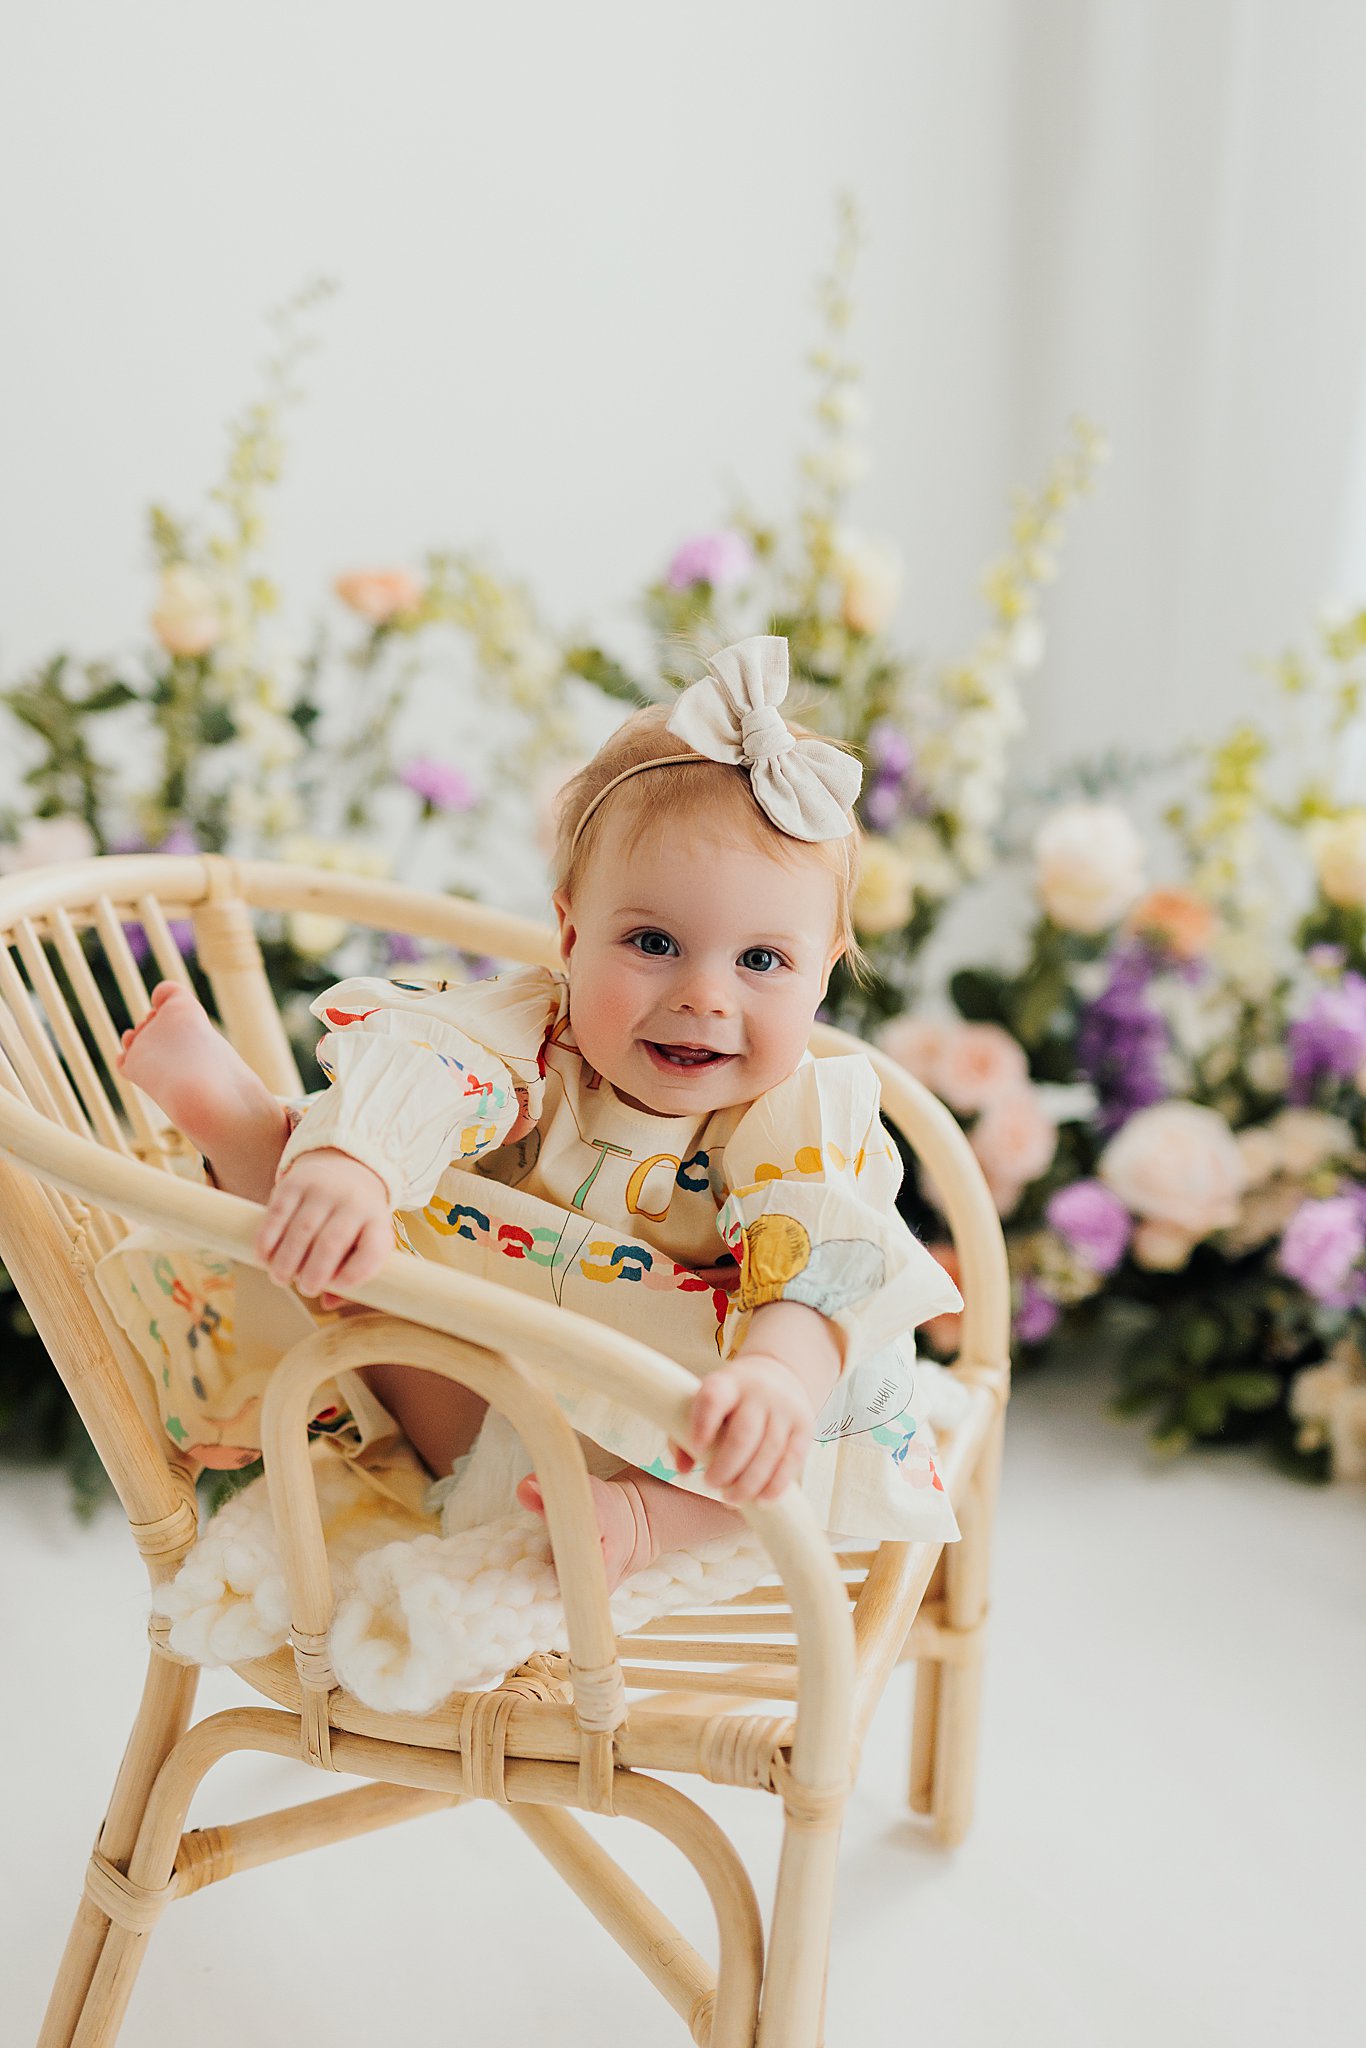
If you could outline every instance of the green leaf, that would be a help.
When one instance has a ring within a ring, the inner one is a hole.
[[[962,1016],[970,1022],[994,1022],[1005,1025],[1008,1017],[1007,983],[1002,976],[977,968],[963,968],[954,973],[949,984],[952,1000]]]
[[[1253,1410],[1268,1407],[1276,1403],[1281,1396],[1283,1383],[1277,1375],[1263,1371],[1248,1371],[1222,1375],[1217,1384],[1225,1394],[1230,1404],[1242,1409]]]

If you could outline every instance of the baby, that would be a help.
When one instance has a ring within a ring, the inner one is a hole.
[[[733,1502],[773,1500],[799,1478],[828,1530],[854,1536],[958,1534],[924,1437],[911,1416],[910,1328],[961,1303],[952,1284],[896,1216],[900,1164],[879,1119],[876,1076],[862,1056],[813,1062],[805,1046],[834,962],[851,948],[859,766],[838,747],[788,727],[777,708],[787,689],[787,642],[762,636],[723,651],[675,705],[631,716],[562,795],[553,893],[565,973],[532,968],[468,987],[348,980],[317,999],[327,1093],[293,1113],[263,1086],[182,986],[160,984],[149,1016],[124,1038],[123,1069],[199,1147],[218,1186],[266,1205],[257,1247],[274,1281],[331,1307],[375,1274],[394,1246],[521,1287],[630,1331],[693,1368],[701,1380],[682,1447],[586,1383],[557,1397],[582,1436],[624,1463],[591,1479],[608,1585],[739,1520]],[[447,1474],[473,1441],[485,1404],[451,1381],[406,1367],[374,1365],[362,1376],[436,1476]],[[534,1473],[517,1487],[524,1507],[545,1511]]]

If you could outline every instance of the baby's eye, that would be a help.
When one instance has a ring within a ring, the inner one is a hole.
[[[784,964],[781,958],[773,949],[760,946],[747,949],[741,956],[741,965],[751,971],[765,974]]]
[[[657,930],[646,930],[632,935],[629,942],[648,957],[657,958],[669,957],[670,953],[676,949],[673,940],[664,932]]]

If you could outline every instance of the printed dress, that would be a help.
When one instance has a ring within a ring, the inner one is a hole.
[[[818,1418],[801,1485],[822,1527],[843,1537],[954,1540],[958,1528],[934,1463],[932,1432],[916,1413],[913,1327],[962,1305],[955,1285],[895,1212],[901,1162],[880,1119],[878,1079],[863,1056],[811,1059],[757,1101],[698,1116],[658,1116],[622,1101],[575,1047],[564,976],[529,968],[486,982],[454,986],[357,978],[336,985],[312,1005],[327,1032],[317,1057],[332,1086],[306,1106],[287,1145],[281,1169],[310,1149],[337,1147],[371,1167],[386,1184],[400,1248],[567,1307],[646,1342],[702,1377],[737,1351],[753,1311],[772,1300],[798,1300],[836,1321],[845,1337],[845,1366]],[[663,1432],[593,1387],[590,1359],[581,1385],[557,1395],[575,1429],[614,1455],[687,1489],[719,1498],[700,1472],[679,1473]]]

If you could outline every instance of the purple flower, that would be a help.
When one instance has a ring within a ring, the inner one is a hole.
[[[182,822],[174,825],[154,848],[149,848],[145,837],[136,833],[128,835],[112,849],[117,852],[137,852],[152,851],[160,854],[185,855],[200,851],[196,836],[188,825]],[[123,930],[134,959],[141,965],[151,956],[151,945],[143,926],[136,922],[124,923]],[[169,929],[181,954],[189,958],[195,949],[194,927],[189,920],[172,920]]]
[[[865,789],[862,807],[866,823],[874,832],[887,833],[900,821],[906,807],[900,779],[878,774]]]
[[[1022,1281],[1020,1300],[1014,1322],[1014,1335],[1021,1344],[1035,1344],[1043,1342],[1055,1330],[1060,1314],[1059,1304],[1030,1276]]]
[[[915,759],[915,749],[907,734],[891,719],[883,718],[874,722],[868,732],[868,744],[875,767],[879,772],[899,781],[909,774]]]
[[[430,812],[458,813],[471,809],[478,801],[476,788],[462,770],[454,764],[424,756],[408,762],[399,772],[399,781],[419,797]]]
[[[1058,1189],[1049,1199],[1045,1211],[1047,1224],[1100,1275],[1109,1275],[1122,1260],[1132,1234],[1132,1219],[1124,1203],[1103,1182],[1087,1178]]]
[[[392,966],[413,965],[425,957],[425,947],[410,934],[399,931],[391,931],[384,935],[384,941],[387,963]]]
[[[1366,1247],[1366,1211],[1356,1190],[1350,1194],[1306,1201],[1295,1211],[1285,1229],[1277,1257],[1278,1268],[1324,1306],[1341,1310],[1366,1304],[1366,1273],[1359,1265]]]
[[[1300,1107],[1310,1101],[1320,1078],[1352,1078],[1366,1058],[1366,977],[1349,971],[1336,986],[1326,986],[1316,993],[1305,1016],[1290,1025],[1286,1038],[1291,1068],[1289,1099]]]
[[[1111,958],[1109,982],[1101,994],[1083,1008],[1078,1029],[1077,1060],[1082,1073],[1094,1084],[1100,1099],[1099,1127],[1108,1136],[1120,1128],[1136,1111],[1166,1099],[1169,1091],[1162,1069],[1169,1045],[1166,1023],[1145,997],[1155,964],[1151,951],[1141,943],[1117,947]]]
[[[675,553],[666,572],[666,582],[671,589],[682,589],[703,583],[719,591],[743,582],[753,570],[755,559],[751,544],[743,534],[731,529],[723,529],[715,532],[697,535],[684,542]]]

